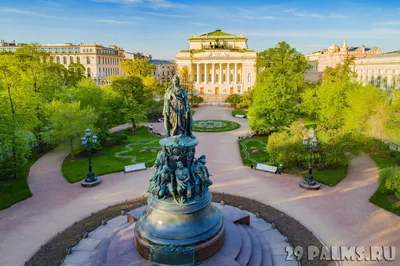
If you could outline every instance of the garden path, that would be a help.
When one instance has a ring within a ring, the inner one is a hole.
[[[368,199],[377,189],[378,168],[368,156],[364,155],[352,161],[347,177],[334,188],[324,186],[318,191],[307,191],[299,188],[299,177],[287,175],[278,175],[252,170],[242,165],[237,142],[238,136],[245,135],[249,130],[246,119],[235,118],[231,117],[231,109],[220,107],[201,107],[196,110],[194,119],[216,119],[237,121],[242,127],[233,131],[217,133],[195,133],[199,141],[197,156],[203,153],[207,155],[208,168],[213,175],[212,179],[214,183],[211,190],[243,196],[272,206],[288,214],[306,226],[328,245],[393,245],[400,251],[400,217],[381,209],[370,203]],[[38,160],[31,169],[28,181],[34,196],[0,212],[0,265],[21,265],[55,234],[63,230],[75,222],[99,210],[122,201],[145,195],[152,170],[125,174],[119,173],[102,176],[103,183],[99,186],[88,189],[82,188],[79,183],[70,184],[66,182],[61,173],[61,164],[67,153],[61,152],[50,152]],[[346,262],[343,265],[396,265],[396,263],[378,262],[362,263]],[[156,131],[162,129],[161,123],[154,123]]]

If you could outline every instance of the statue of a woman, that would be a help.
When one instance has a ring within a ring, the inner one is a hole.
[[[192,116],[189,103],[188,96],[185,90],[180,86],[179,77],[175,75],[172,80],[172,85],[167,90],[164,96],[164,111],[163,109],[165,131],[168,137],[171,136],[185,136],[189,137],[194,138],[192,131]]]

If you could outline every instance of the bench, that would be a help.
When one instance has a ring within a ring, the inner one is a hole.
[[[256,168],[254,169],[267,172],[276,173],[274,174],[279,173],[280,175],[283,171],[283,165],[281,164],[280,163],[278,167],[274,166],[273,166],[257,163]]]
[[[236,118],[245,118],[245,115],[236,114],[235,117]]]
[[[126,173],[136,171],[145,170],[146,168],[145,163],[138,163],[140,164],[129,165],[124,167],[124,172]]]

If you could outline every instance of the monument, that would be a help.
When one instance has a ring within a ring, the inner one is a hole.
[[[192,115],[186,91],[180,85],[179,78],[174,76],[172,85],[167,90],[164,96],[164,122],[166,137],[160,141],[161,147],[154,166],[155,172],[150,180],[148,202],[148,206],[137,221],[135,226],[134,241],[136,249],[141,256],[152,263],[166,265],[193,265],[212,257],[222,246],[224,242],[224,221],[222,213],[211,202],[211,194],[208,187],[212,185],[211,176],[206,166],[206,155],[196,156],[196,148],[198,141],[192,131]]]

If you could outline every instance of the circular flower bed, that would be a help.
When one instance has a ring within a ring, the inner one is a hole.
[[[198,120],[193,123],[193,130],[197,132],[221,132],[234,130],[239,128],[240,124],[237,123],[232,121],[224,120]]]

